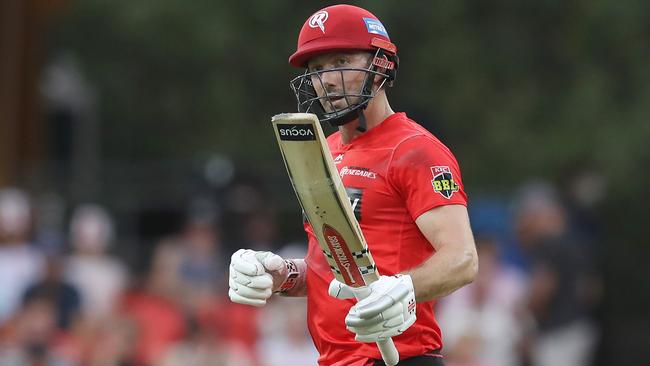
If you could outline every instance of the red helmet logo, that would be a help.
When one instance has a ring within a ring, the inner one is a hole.
[[[323,33],[324,35],[325,31],[325,26],[324,24],[326,20],[327,20],[329,15],[327,11],[322,10],[317,12],[311,16],[308,22],[308,23],[311,28],[315,28],[318,27]]]

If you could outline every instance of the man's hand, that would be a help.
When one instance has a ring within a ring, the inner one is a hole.
[[[229,297],[233,302],[255,306],[262,306],[266,304],[266,300],[273,294],[273,292],[278,290],[287,279],[289,270],[285,261],[279,256],[271,252],[262,252],[245,249],[240,249],[232,255],[229,271]]]
[[[341,299],[357,298],[361,300],[351,308],[345,319],[347,329],[355,333],[355,340],[363,342],[374,342],[401,334],[416,321],[416,306],[414,290],[410,275],[397,275],[395,276],[380,276],[379,280],[364,288],[354,288],[346,285],[334,279],[330,284],[329,291],[330,296]]]

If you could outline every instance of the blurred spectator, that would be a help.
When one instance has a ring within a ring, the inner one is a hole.
[[[30,244],[31,216],[31,208],[30,201],[26,193],[15,188],[0,189],[0,324],[14,313],[20,304],[21,298],[27,287],[39,279],[44,263],[44,257]]]
[[[255,366],[254,358],[246,349],[243,345],[235,342],[230,342],[226,339],[221,338],[209,328],[204,326],[197,322],[190,320],[188,326],[188,335],[184,340],[171,347],[158,366]]]
[[[260,309],[258,325],[261,331],[261,336],[257,346],[257,351],[260,356],[261,366],[278,366],[287,365],[290,359],[290,364],[301,365],[316,365],[319,356],[308,333],[306,298],[288,298],[275,296],[265,307]],[[276,253],[285,258],[303,258],[306,254],[306,244],[292,243],[285,246]]]
[[[239,214],[247,214],[253,212],[265,206],[264,200],[265,201],[263,192],[258,183],[254,182],[247,183],[241,182],[232,185],[228,190],[225,196],[226,198],[226,205],[230,211]]]
[[[289,363],[296,365],[317,365],[318,354],[307,331],[306,315],[306,300],[302,298],[290,298],[276,297],[262,309],[259,318],[262,336],[257,346],[257,350],[262,366],[283,366]]]
[[[255,250],[266,250],[278,247],[277,226],[274,213],[268,209],[260,210],[250,213],[245,219],[242,229],[243,244],[240,246],[243,248],[247,248]]]
[[[231,302],[227,295],[227,285],[224,280],[214,285],[215,292],[211,298],[203,297],[202,301],[196,304],[196,308],[191,311],[196,318],[200,332],[205,333],[202,339],[207,334],[215,338],[219,347],[226,347],[230,349],[229,354],[240,354],[245,359],[256,359],[256,345],[259,338],[258,322],[259,308],[239,304]]]
[[[55,193],[40,194],[36,199],[34,205],[34,220],[34,241],[37,247],[48,253],[60,253],[64,251],[67,240],[67,235],[64,222],[66,205],[63,197]]]
[[[91,321],[109,315],[115,307],[118,297],[125,288],[127,279],[127,271],[123,263],[107,254],[113,238],[114,232],[112,220],[104,208],[97,205],[88,204],[80,207],[75,210],[72,217],[70,227],[70,239],[73,252],[67,260],[65,278],[81,292],[82,300],[82,310],[85,317]]]
[[[525,277],[521,272],[513,267],[507,267],[500,262],[499,245],[491,238],[478,236],[476,240],[478,254],[480,259],[479,274],[474,282],[442,299],[438,305],[437,314],[445,339],[445,353],[448,365],[453,366],[520,366],[519,348],[522,338],[526,315],[522,308],[525,291]]]
[[[576,238],[571,231],[566,211],[552,186],[542,182],[525,185],[517,202],[516,221],[516,235],[529,261],[530,267],[530,281],[527,305],[535,321],[536,331],[530,335],[528,353],[529,360],[533,366],[580,366],[589,365],[597,337],[597,329],[589,314],[594,302],[594,290],[596,282],[589,253],[583,253],[588,248]]]
[[[176,287],[174,296],[186,317],[195,318],[214,307],[217,302],[218,295],[223,293],[217,290],[225,286],[224,281],[226,268],[224,268],[220,253],[222,249],[221,238],[221,229],[216,210],[208,200],[203,199],[193,201],[180,233],[164,239],[158,249],[164,248],[168,260],[169,270],[172,271]]]
[[[47,299],[53,304],[57,319],[57,326],[59,330],[66,331],[70,329],[75,319],[79,314],[81,305],[81,300],[79,292],[75,287],[63,280],[62,275],[62,266],[61,261],[58,257],[50,256],[47,261],[46,271],[43,279],[29,287],[26,291],[23,297],[23,304],[29,304],[31,300],[40,298]]]
[[[119,315],[114,315],[109,318],[106,318],[85,337],[85,349],[83,365],[94,366],[126,366],[135,365],[134,361],[133,363],[137,342],[137,331],[135,323],[127,317]]]
[[[563,176],[567,182],[563,185],[564,189],[562,193],[567,205],[567,210],[570,214],[570,219],[572,230],[584,238],[587,244],[594,245],[602,238],[603,232],[603,227],[598,210],[599,206],[605,198],[607,187],[607,182],[604,176],[598,171],[585,166],[572,167],[572,170]]]
[[[134,323],[136,331],[134,358],[136,365],[152,365],[159,361],[172,345],[181,340],[185,334],[185,315],[182,310],[182,298],[181,283],[178,270],[180,263],[180,257],[174,244],[161,242],[154,251],[151,267],[141,287],[133,290],[126,294],[122,308],[123,314]]]
[[[175,240],[180,263],[178,269],[184,304],[190,312],[194,312],[203,302],[208,301],[217,293],[216,289],[223,286],[225,269],[221,258],[221,229],[215,211],[205,208],[189,213],[181,235]]]
[[[0,365],[7,366],[70,366],[75,365],[72,361],[66,358],[63,346],[65,339],[65,334],[57,330],[57,322],[56,305],[50,297],[38,294],[29,298],[4,330],[0,350]]]

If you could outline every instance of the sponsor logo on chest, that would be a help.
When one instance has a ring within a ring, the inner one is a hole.
[[[353,166],[345,166],[341,168],[339,174],[342,179],[345,175],[350,176],[355,176],[370,179],[376,179],[377,175],[375,172],[373,172],[366,168]]]

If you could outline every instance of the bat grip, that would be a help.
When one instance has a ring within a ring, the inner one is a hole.
[[[399,361],[399,354],[396,348],[392,339],[388,338],[389,339],[378,341],[377,345],[382,356],[384,363],[388,366],[392,366],[396,365]]]
[[[376,343],[381,354],[382,358],[384,362],[387,366],[392,366],[396,365],[399,361],[399,353],[392,339],[388,337],[387,339],[378,341]],[[357,300],[361,300],[369,296],[371,292],[367,286],[364,290],[360,291],[356,291],[355,293]],[[360,290],[363,288],[358,288]]]

